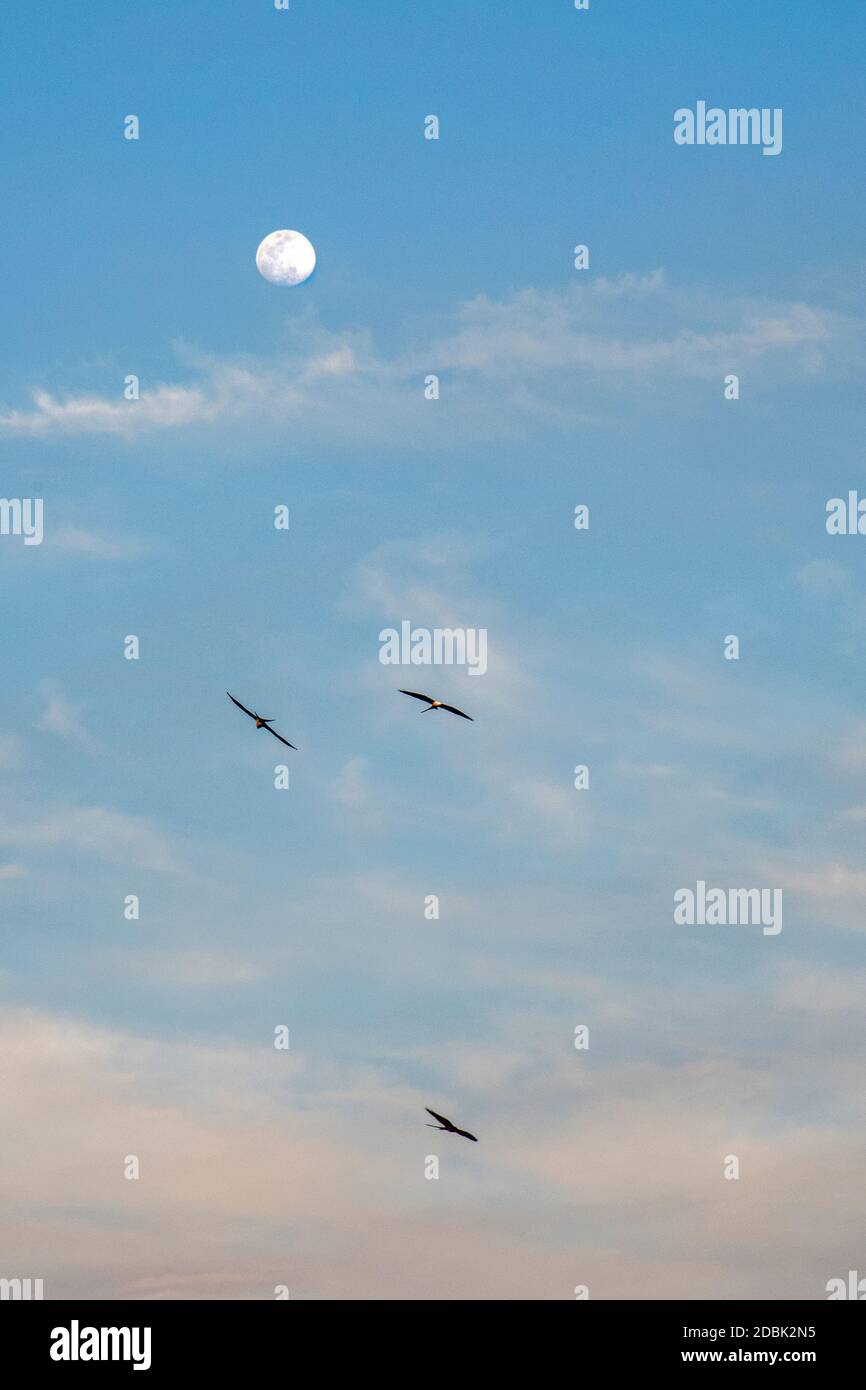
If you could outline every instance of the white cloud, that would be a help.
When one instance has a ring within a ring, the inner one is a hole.
[[[100,746],[83,724],[80,717],[81,708],[68,700],[59,687],[47,683],[42,687],[46,703],[45,710],[36,727],[40,730],[73,742],[91,751]]]
[[[592,823],[588,792],[574,789],[570,767],[559,782],[530,771],[518,772],[490,767],[486,778],[497,813],[492,819],[501,835],[523,840],[530,834],[541,838],[550,846],[566,853],[587,841]]]
[[[130,558],[141,553],[143,548],[140,543],[134,540],[115,538],[79,527],[67,526],[56,531],[47,533],[45,539],[49,549],[71,554],[106,560]]]
[[[845,567],[831,561],[816,560],[810,562],[801,568],[796,575],[797,581],[803,589],[818,596],[830,596],[840,593],[849,587],[851,582],[851,571]]]
[[[369,781],[369,760],[362,756],[355,756],[347,760],[342,768],[335,786],[334,794],[339,805],[353,816],[355,827],[368,833],[381,831],[384,825],[384,806]]]
[[[126,946],[116,953],[117,965],[123,972],[169,991],[203,990],[251,984],[266,977],[265,967],[233,952],[215,947],[199,949],[154,949],[143,952],[131,951]]]
[[[863,910],[863,901],[866,894],[866,871],[857,866],[853,867],[835,855],[831,858],[823,857],[819,849],[809,853],[801,852],[796,856],[768,855],[754,866],[765,882],[780,886],[788,899],[788,894],[796,902],[795,894],[803,898],[800,911],[807,922],[816,922],[825,929],[863,933],[866,929],[866,915]]]
[[[37,819],[28,821],[5,814],[0,825],[0,844],[22,847],[66,846],[116,862],[126,863],[158,871],[171,871],[177,869],[177,860],[171,841],[148,819],[105,808],[68,805],[60,807]]]
[[[621,759],[616,762],[616,771],[627,777],[644,778],[668,778],[675,775],[677,768],[668,764],[642,763]]]
[[[33,391],[33,410],[12,410],[0,416],[0,432],[39,436],[56,433],[79,434],[108,434],[131,436],[149,429],[168,429],[181,427],[215,418],[214,404],[200,388],[157,385],[137,402],[113,401],[94,395],[74,397],[62,402],[45,390]]]
[[[835,971],[820,967],[809,969],[790,967],[783,972],[774,992],[777,1007],[824,1017],[834,1013],[860,1012],[866,992],[866,971]]]
[[[208,1040],[159,1042],[50,1013],[7,1011],[0,1019],[0,1093],[5,1119],[0,1142],[6,1200],[0,1222],[0,1241],[9,1270],[38,1270],[48,1297],[271,1298],[278,1282],[300,1298],[569,1299],[576,1282],[589,1282],[594,1298],[823,1297],[825,1281],[854,1259],[850,1214],[862,1186],[863,1143],[831,1125],[781,1122],[762,1115],[767,1097],[775,1095],[792,1059],[685,1064],[587,1064],[587,1057],[550,1058],[522,1045],[428,1052],[447,1083],[431,1095],[399,1083],[390,1070],[275,1051],[266,1027],[259,1043],[243,1047]],[[445,1108],[480,1136],[477,1147],[424,1129],[424,1103]],[[724,1181],[724,1157],[734,1151],[741,1160],[741,1181]],[[134,1152],[141,1163],[139,1182],[123,1181],[124,1156]],[[424,1161],[431,1152],[441,1157],[440,1181],[425,1182]],[[837,1068],[822,1061],[815,1075],[832,1084]],[[45,1141],[45,1115],[51,1115],[51,1143]],[[472,1100],[455,1093],[456,1075]]]
[[[43,389],[34,390],[32,406],[0,412],[0,433],[42,436],[101,433],[131,440],[153,432],[237,424],[290,428],[295,435],[446,443],[454,429],[441,433],[438,419],[444,411],[466,436],[500,437],[541,420],[555,426],[598,416],[598,388],[607,378],[616,388],[616,419],[629,380],[718,377],[725,371],[766,361],[787,378],[820,369],[822,356],[841,352],[861,327],[831,311],[799,303],[751,304],[736,300],[708,302],[670,288],[660,270],[648,276],[624,275],[546,291],[528,288],[498,302],[482,295],[458,307],[451,330],[404,346],[389,358],[375,346],[369,334],[325,331],[309,314],[295,322],[289,348],[269,357],[225,359],[181,350],[191,381],[145,385],[137,402],[91,394],[63,399]],[[423,399],[422,384],[428,372],[446,373],[442,399],[434,405]]]
[[[501,716],[520,714],[536,683],[531,672],[541,666],[524,638],[516,639],[500,603],[479,589],[471,571],[479,558],[480,542],[474,537],[448,533],[385,543],[372,551],[360,562],[349,584],[344,604],[348,610],[372,615],[378,629],[407,620],[422,628],[486,628],[488,635],[488,669],[483,675],[467,677],[462,667],[439,668],[426,674],[455,693],[455,682],[461,682],[462,698]]]
[[[859,777],[866,763],[866,721],[851,721],[845,733],[835,744],[831,752],[832,763],[837,771],[852,774]]]
[[[719,326],[699,331],[680,322],[665,333],[636,329],[613,318],[610,295],[581,289],[550,293],[528,288],[501,302],[480,296],[463,307],[460,315],[463,325],[453,338],[440,341],[435,359],[450,367],[501,374],[505,367],[585,370],[594,374],[627,372],[643,374],[664,368],[696,376],[719,374],[733,362],[750,362],[779,353],[789,354],[816,344],[829,345],[842,331],[841,323],[832,313],[796,303],[755,309],[736,303],[718,305]],[[633,298],[633,287],[625,285],[619,301],[626,303]],[[688,317],[688,306],[671,301],[670,307]]]

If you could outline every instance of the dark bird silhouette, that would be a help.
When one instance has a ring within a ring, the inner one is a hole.
[[[427,1127],[435,1128],[459,1135],[468,1139],[474,1142],[478,1142],[476,1136],[465,1130],[458,1128],[449,1120],[433,1111],[428,1106],[424,1109],[441,1123],[437,1125],[428,1125]]]
[[[280,735],[270,726],[273,720],[260,717],[257,713],[248,709],[229,692],[226,692],[231,701],[247,715],[254,720],[257,729],[265,728],[269,732],[282,743],[296,751],[296,746],[291,743]]]
[[[422,701],[427,702],[428,709],[420,712],[427,712],[434,709],[442,709],[464,718],[473,722],[472,717],[455,707],[418,692],[414,692],[400,689],[400,693],[407,695]]]

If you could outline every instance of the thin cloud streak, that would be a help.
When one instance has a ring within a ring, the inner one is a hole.
[[[46,437],[105,434],[130,441],[154,433],[251,423],[325,437],[412,438],[435,424],[421,389],[428,373],[445,373],[442,402],[470,432],[483,421],[496,431],[516,422],[544,421],[555,427],[576,422],[574,370],[598,384],[610,378],[621,392],[629,380],[712,376],[764,361],[787,380],[817,371],[828,357],[840,358],[853,339],[862,337],[862,324],[833,311],[800,303],[750,304],[737,300],[716,304],[711,323],[708,307],[670,289],[661,270],[644,277],[628,274],[562,290],[524,289],[501,301],[481,295],[457,308],[452,331],[383,358],[366,333],[327,332],[309,314],[294,327],[295,345],[275,358],[226,360],[182,349],[187,368],[199,377],[188,383],[156,383],[132,402],[88,393],[63,399],[44,389],[34,390],[32,408],[10,408],[0,415],[0,434]],[[654,304],[654,318],[643,323],[645,302]]]

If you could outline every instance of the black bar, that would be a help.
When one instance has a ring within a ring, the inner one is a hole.
[[[533,1303],[520,1313],[491,1302],[456,1303],[449,1309],[411,1300],[397,1305],[378,1300],[329,1303],[296,1301],[5,1302],[0,1308],[5,1365],[13,1358],[23,1373],[49,1372],[60,1377],[129,1374],[159,1379],[186,1371],[220,1378],[271,1363],[295,1379],[308,1359],[331,1374],[344,1363],[354,1376],[372,1354],[384,1374],[399,1343],[416,1335],[432,1346],[463,1331],[467,1340],[459,1359],[462,1374],[476,1365],[490,1372],[499,1365],[513,1375],[523,1359],[537,1363],[541,1335],[545,1362],[564,1355],[576,1376],[593,1366],[614,1375],[621,1370],[665,1373],[672,1369],[804,1366],[825,1379],[859,1363],[864,1327],[862,1315],[844,1301],[664,1301],[571,1302],[567,1309]],[[409,1369],[399,1353],[392,1368],[404,1378]],[[78,1359],[53,1359],[51,1350],[71,1356],[77,1351]],[[83,1359],[96,1349],[107,1359]],[[111,1359],[115,1350],[127,1360]]]

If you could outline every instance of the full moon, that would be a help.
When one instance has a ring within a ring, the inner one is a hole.
[[[312,273],[316,264],[316,254],[313,245],[303,234],[293,230],[278,230],[271,233],[262,240],[256,252],[256,265],[261,275],[272,284],[294,286],[306,281]]]

